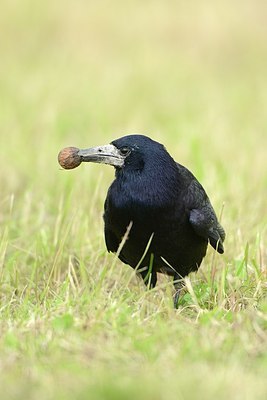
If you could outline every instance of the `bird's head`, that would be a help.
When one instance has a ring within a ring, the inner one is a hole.
[[[165,149],[164,146],[146,136],[138,134],[134,134],[132,135],[125,136],[111,142],[110,144],[81,150],[78,151],[77,156],[79,156],[81,162],[91,162],[107,164],[114,166],[118,170],[126,169],[129,170],[137,170],[141,171],[147,162],[153,163],[157,163],[162,159],[166,158],[171,158]]]
[[[179,175],[176,163],[166,150],[163,145],[153,140],[146,136],[138,134],[132,134],[112,141],[110,144],[81,150],[74,147],[65,148],[59,153],[58,158],[60,165],[66,169],[72,169],[77,167],[83,162],[90,162],[106,164],[114,166],[116,178],[114,182],[127,184],[127,191],[129,195],[131,189],[137,196],[143,191],[147,192],[149,187],[149,199],[161,203],[162,199],[173,199],[176,195],[176,191],[180,188],[177,184],[179,181]]]

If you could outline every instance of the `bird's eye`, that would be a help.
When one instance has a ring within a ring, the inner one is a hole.
[[[131,151],[130,148],[125,146],[125,147],[120,148],[120,153],[124,156],[128,155],[130,152]]]

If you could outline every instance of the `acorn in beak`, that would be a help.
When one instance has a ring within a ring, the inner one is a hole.
[[[65,169],[72,169],[77,167],[83,162],[90,162],[106,164],[111,165],[115,167],[121,167],[124,165],[124,161],[125,157],[121,153],[118,148],[111,144],[100,146],[84,149],[79,149],[75,147],[69,147],[62,149],[58,155],[58,161],[61,166]]]

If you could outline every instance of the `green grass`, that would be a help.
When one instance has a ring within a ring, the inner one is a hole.
[[[1,399],[171,399],[266,399],[267,342],[266,227],[267,171],[266,167],[267,129],[266,108],[267,96],[266,5],[263,0],[186,2],[140,1],[91,2],[14,0],[1,6],[0,71],[0,190],[0,371]],[[57,153],[64,146],[86,147],[105,143],[130,132],[143,132],[164,143],[176,160],[189,167],[204,185],[218,214],[222,211],[222,223],[227,233],[224,256],[218,256],[210,249],[198,274],[188,277],[179,310],[174,310],[172,304],[173,287],[167,277],[161,277],[157,288],[147,291],[131,269],[106,252],[103,235],[102,209],[107,189],[113,177],[113,169],[98,165],[84,165],[72,171],[61,171],[57,163]]]

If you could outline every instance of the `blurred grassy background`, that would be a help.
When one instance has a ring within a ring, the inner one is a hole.
[[[88,367],[91,354],[79,357],[78,337],[84,338],[84,333],[74,331],[70,342],[56,330],[52,345],[44,332],[32,348],[32,331],[36,314],[48,321],[43,330],[50,329],[50,316],[68,307],[60,273],[67,268],[69,256],[75,254],[82,260],[91,260],[90,264],[106,263],[102,227],[102,207],[108,186],[113,177],[112,168],[96,165],[85,165],[73,171],[61,171],[57,163],[57,153],[64,146],[86,147],[107,143],[125,134],[136,132],[144,133],[163,143],[177,161],[189,167],[204,185],[218,213],[225,202],[222,221],[227,231],[226,253],[219,266],[233,269],[244,257],[245,264],[256,265],[266,274],[266,221],[267,174],[266,161],[267,135],[267,23],[267,4],[264,0],[188,1],[137,0],[63,1],[4,0],[1,5],[0,22],[0,191],[0,238],[2,338],[1,345],[2,365],[19,384],[9,391],[9,398],[31,393],[26,382],[18,377],[27,362],[32,362],[24,374],[41,389],[41,398],[47,398],[45,390],[50,383],[50,398],[58,386],[51,375],[43,371],[44,365],[61,365],[73,350],[77,359],[74,376],[81,385],[87,380],[86,370],[80,370],[77,366],[84,356]],[[141,312],[137,331],[130,325],[135,301],[128,315],[119,301],[119,314],[114,307],[108,313],[114,322],[109,350],[112,357],[117,358],[126,368],[124,389],[132,371],[139,366],[138,357],[145,352],[148,385],[143,387],[145,398],[165,398],[153,374],[158,374],[161,362],[174,371],[165,380],[164,389],[168,398],[197,398],[200,392],[205,398],[217,397],[252,398],[255,390],[262,394],[264,390],[264,381],[259,364],[255,363],[253,373],[238,372],[245,356],[240,349],[234,354],[236,364],[226,372],[221,364],[216,371],[209,363],[211,348],[191,354],[188,348],[197,348],[199,330],[189,335],[180,352],[191,359],[181,376],[181,394],[171,397],[170,388],[177,389],[174,383],[177,361],[172,355],[174,350],[168,347],[160,358],[152,353],[169,331],[174,336],[181,333],[170,323],[163,327],[150,314],[143,336],[152,335],[151,343],[147,339],[134,349],[122,339],[125,320],[130,324],[128,334],[138,334],[143,316]],[[96,397],[125,398],[126,391],[113,388],[114,375],[109,373],[103,386],[92,385]],[[47,302],[42,310],[34,309],[30,300],[32,292],[43,300],[48,292],[53,300]],[[94,365],[95,374],[100,376],[107,365],[112,369],[112,363],[101,356]],[[246,336],[248,321],[254,318],[250,313],[240,324],[245,343],[254,343],[250,336]],[[84,322],[85,310],[79,308],[77,317],[82,325],[93,325],[97,317],[93,314]],[[187,330],[192,328],[164,308],[162,314]],[[65,384],[74,385],[67,372],[58,368],[56,374]],[[267,338],[260,335],[250,353],[261,349]],[[132,364],[122,353],[119,342],[126,352],[129,345],[134,355]],[[131,398],[140,397],[143,390],[132,385]],[[187,397],[185,389],[189,383],[191,374],[199,392],[192,386]],[[135,281],[132,288],[139,299],[144,287],[138,288]],[[116,267],[120,278],[127,268],[119,263]],[[214,381],[205,384],[205,374],[215,374]],[[207,328],[204,320],[204,329],[200,334],[206,345]],[[209,254],[202,271],[207,272],[211,258]],[[239,330],[229,341],[238,344]],[[161,331],[154,339],[152,334],[154,325]],[[42,345],[50,354],[42,359]],[[24,332],[29,332],[29,339],[23,342]],[[63,352],[52,354],[57,345]],[[244,380],[247,395],[240,389]],[[71,307],[78,307],[79,296],[74,302]],[[236,387],[230,377],[236,373]],[[215,348],[219,351],[220,343],[216,338]],[[103,344],[99,339],[97,354]],[[109,307],[103,299],[103,307]]]
[[[56,154],[61,147],[71,144],[81,147],[107,142],[126,133],[143,132],[165,143],[177,160],[190,166],[211,192],[219,207],[222,201],[230,201],[236,213],[244,205],[251,224],[260,223],[253,209],[265,197],[262,191],[266,185],[265,153],[266,145],[266,70],[267,60],[266,37],[266,5],[264,1],[203,2],[189,1],[108,1],[90,2],[78,1],[36,2],[24,0],[5,2],[0,18],[1,38],[0,90],[1,94],[1,171],[2,193],[25,190],[27,185],[45,180],[47,184],[58,185],[62,174],[57,174]],[[243,209],[238,221],[242,223]]]

